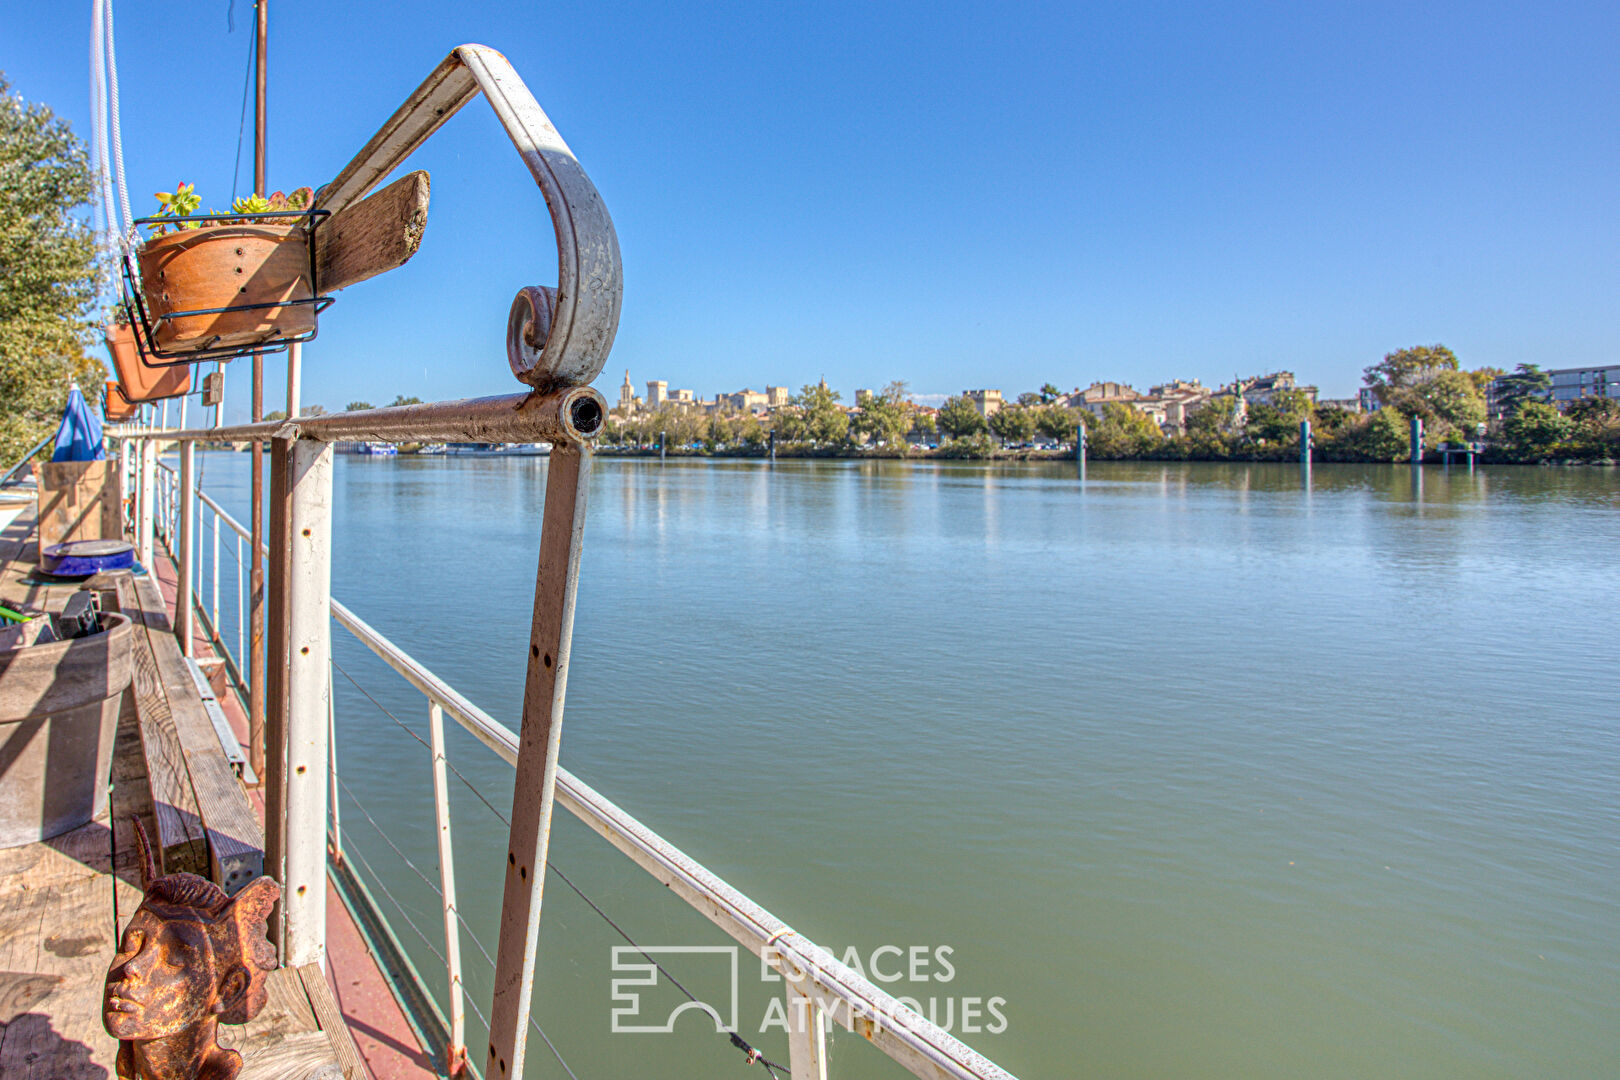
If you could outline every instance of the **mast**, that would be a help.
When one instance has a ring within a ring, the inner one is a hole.
[[[252,478],[251,483],[249,706],[249,753],[253,771],[262,781],[265,776],[266,755],[265,746],[264,576],[261,552],[263,548],[264,444],[255,438],[251,451]],[[266,117],[268,0],[256,0],[254,193],[266,194]],[[255,423],[263,419],[264,355],[256,351],[252,356],[251,418]]]

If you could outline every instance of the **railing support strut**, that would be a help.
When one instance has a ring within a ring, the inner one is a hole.
[[[195,444],[190,441],[180,444],[179,512],[178,549],[175,619],[176,632],[182,654],[189,657],[193,654],[192,633],[193,622],[192,605],[195,583],[197,579],[195,549],[200,550],[195,533]]]
[[[590,450],[577,444],[558,443],[549,458],[527,670],[496,961],[489,1053],[484,1073],[488,1080],[506,1080],[522,1076],[556,779],[585,510]]]
[[[464,999],[451,828],[443,716],[442,709],[438,702],[430,700],[429,718],[439,862],[443,909],[451,1026],[446,1069],[452,1078],[465,1072],[466,1061]]]

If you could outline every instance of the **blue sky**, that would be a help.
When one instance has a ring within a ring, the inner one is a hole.
[[[1138,384],[1289,368],[1330,396],[1351,394],[1363,367],[1397,346],[1444,341],[1468,366],[1613,362],[1620,351],[1620,248],[1615,209],[1620,166],[1620,4],[1432,4],[658,4],[271,0],[270,184],[284,189],[329,180],[454,44],[479,41],[507,54],[603,193],[619,231],[627,286],[618,342],[598,385],[612,399],[624,370],[702,394],[825,378],[844,393],[902,378],[920,395],[1118,379]],[[304,400],[326,404],[499,393],[517,389],[503,359],[506,310],[520,285],[555,282],[555,252],[540,197],[487,106],[475,101],[411,159],[433,174],[433,205],[423,250],[408,267],[341,293],[305,354]],[[207,206],[229,203],[252,7],[236,0],[236,33],[227,32],[228,0],[181,4],[120,0],[117,23],[126,159],[138,211],[178,179],[196,182]],[[0,67],[24,96],[51,104],[88,138],[88,2],[12,5],[0,19]],[[246,361],[230,367],[228,418],[246,415]],[[268,401],[281,402],[280,364],[270,362]],[[251,177],[251,130],[241,169]]]

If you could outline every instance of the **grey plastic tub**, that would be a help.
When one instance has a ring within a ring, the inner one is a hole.
[[[133,626],[125,615],[102,613],[103,632],[85,638],[0,651],[0,849],[49,839],[107,815],[111,757],[123,692],[131,681]]]

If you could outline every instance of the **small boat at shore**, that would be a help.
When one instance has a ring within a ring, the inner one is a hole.
[[[495,457],[526,456],[548,456],[553,448],[549,442],[529,442],[525,443],[449,443],[444,452],[455,455]]]

